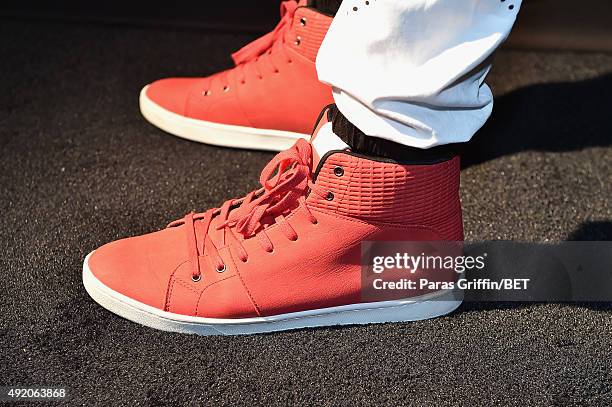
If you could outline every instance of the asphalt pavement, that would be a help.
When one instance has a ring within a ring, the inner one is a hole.
[[[227,404],[232,405],[493,405],[612,405],[612,306],[608,304],[466,304],[448,317],[409,324],[321,329],[245,337],[198,337],[160,332],[128,322],[102,309],[88,297],[81,283],[81,263],[87,253],[108,241],[156,230],[192,210],[203,210],[256,188],[260,171],[273,154],[205,146],[169,136],[148,124],[138,112],[138,90],[159,77],[207,75],[230,65],[229,54],[253,36],[184,29],[178,30],[33,22],[2,21],[0,33],[0,385],[69,386],[72,396],[68,404],[93,405]],[[461,180],[466,236],[470,240],[498,239],[527,241],[612,240],[612,55],[563,52],[503,51],[499,53],[489,81],[497,97],[493,118],[466,149]]]

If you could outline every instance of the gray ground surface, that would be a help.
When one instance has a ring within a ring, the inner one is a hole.
[[[209,74],[229,64],[227,55],[250,37],[196,32],[2,22],[0,26],[0,273],[0,384],[67,385],[73,389],[73,404],[128,405],[192,403],[342,405],[375,404],[438,405],[612,405],[612,307],[606,304],[544,305],[467,304],[451,316],[419,323],[315,330],[236,338],[202,338],[157,332],[117,318],[91,301],[81,285],[81,263],[87,252],[113,239],[155,230],[193,209],[204,209],[255,188],[259,172],[272,154],[207,147],[171,137],[147,124],[138,113],[137,96],[141,86],[161,76]],[[612,238],[612,55],[503,51],[489,80],[498,97],[494,118],[467,150],[462,177],[466,232],[469,239],[559,240]]]

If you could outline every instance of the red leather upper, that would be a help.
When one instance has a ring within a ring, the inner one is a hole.
[[[316,55],[331,22],[332,18],[307,7],[297,7],[294,1],[283,2],[283,19],[275,31],[247,46],[233,55],[238,65],[234,68],[205,78],[169,78],[154,82],[147,88],[147,97],[163,108],[180,115],[201,120],[224,124],[289,131],[309,134],[321,108],[333,102],[331,89],[318,81],[315,64]]]
[[[287,181],[286,193],[309,191],[308,195],[294,195],[281,212],[265,218],[254,215],[265,201],[268,209],[277,204],[283,195],[266,202],[265,191],[248,197],[239,209],[235,209],[236,203],[231,200],[231,214],[243,211],[233,220],[248,220],[225,223],[222,209],[195,220],[193,224],[179,222],[162,231],[109,244],[95,251],[89,261],[89,268],[99,280],[112,289],[146,304],[175,313],[217,318],[240,318],[269,315],[357,303],[361,301],[361,276],[360,243],[365,240],[462,241],[463,232],[459,194],[459,158],[433,165],[402,165],[370,160],[343,152],[336,152],[324,158],[315,180],[295,180],[291,177],[271,178],[277,185]],[[302,140],[299,154],[280,153],[278,161],[282,165],[288,157],[300,157],[295,166],[313,165]],[[201,273],[200,281],[193,281],[194,269]],[[219,260],[226,266],[223,272],[217,272]],[[245,237],[237,231],[241,228],[250,230]],[[190,243],[199,248],[197,252],[190,251]],[[254,218],[259,226],[249,229]],[[203,223],[210,219],[207,231]],[[298,167],[289,167],[289,173]]]

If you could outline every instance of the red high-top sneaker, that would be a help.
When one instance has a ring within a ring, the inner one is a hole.
[[[333,131],[324,114],[310,143],[301,138],[292,148],[277,155],[265,168],[261,177],[262,188],[238,200],[229,200],[219,208],[199,214],[190,214],[161,231],[108,244],[90,254],[84,262],[83,283],[93,299],[112,312],[138,323],[162,330],[210,335],[259,333],[307,327],[420,320],[447,314],[459,306],[460,301],[453,290],[434,290],[415,292],[395,300],[365,301],[362,290],[361,245],[362,241],[462,241],[463,233],[459,188],[459,159],[425,165],[406,165],[370,159],[351,153]]]
[[[232,55],[237,67],[205,78],[173,78],[156,81],[142,90],[140,97],[141,110],[146,119],[156,126],[172,134],[192,140],[215,145],[275,151],[285,150],[293,145],[298,138],[308,138],[312,129],[312,125],[323,107],[333,102],[331,88],[318,82],[315,63],[319,47],[333,18],[306,6],[306,0],[297,1],[283,1],[281,8],[282,19],[274,31],[248,45]]]

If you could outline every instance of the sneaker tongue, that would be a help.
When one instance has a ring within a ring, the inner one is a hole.
[[[322,158],[330,151],[343,150],[350,150],[349,146],[332,131],[332,122],[327,122],[325,123],[320,123],[316,130],[315,130],[310,142],[313,148],[313,169],[316,170]]]

